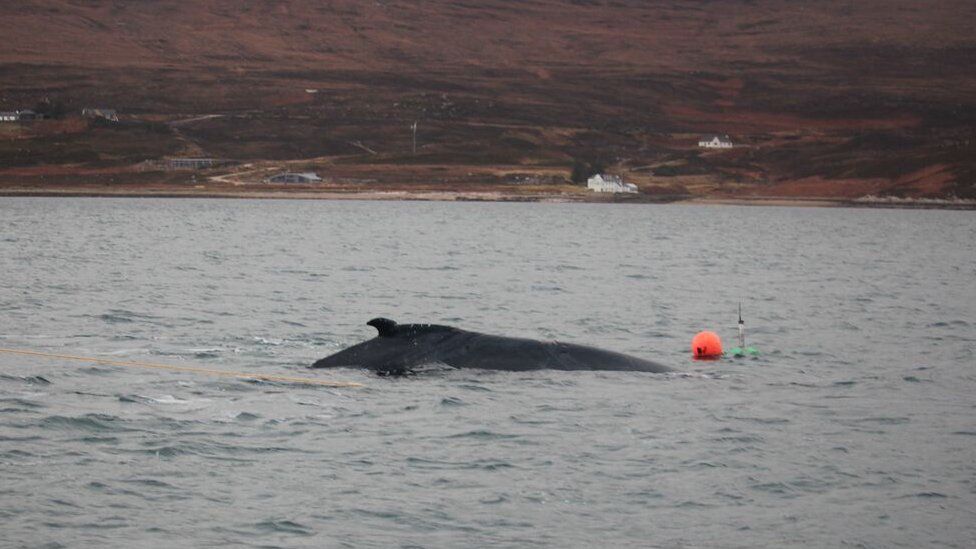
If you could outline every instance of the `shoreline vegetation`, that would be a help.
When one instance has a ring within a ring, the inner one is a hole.
[[[573,192],[524,192],[504,190],[465,191],[452,189],[436,190],[342,190],[315,188],[274,189],[246,188],[229,188],[200,185],[190,188],[180,185],[145,187],[120,185],[114,188],[54,187],[45,188],[8,186],[0,189],[0,197],[33,197],[150,198],[245,199],[280,200],[284,199],[305,200],[484,202],[659,204],[676,204],[811,207],[839,207],[917,209],[976,210],[976,200],[954,198],[938,199],[865,196],[857,198],[766,196],[746,196],[637,195]]]

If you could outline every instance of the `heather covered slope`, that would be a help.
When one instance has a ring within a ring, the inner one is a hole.
[[[45,99],[75,111],[88,105],[120,109],[124,124],[108,125],[65,120],[0,131],[0,180],[14,173],[21,180],[66,164],[95,171],[125,168],[143,160],[178,154],[204,154],[245,160],[326,162],[338,172],[365,173],[380,183],[393,166],[438,165],[450,173],[471,173],[470,167],[503,167],[568,176],[573,163],[605,164],[637,181],[647,193],[662,188],[709,194],[854,197],[866,194],[936,196],[976,194],[976,43],[971,31],[976,5],[968,0],[881,0],[800,2],[785,0],[644,1],[322,2],[308,0],[92,1],[25,0],[8,7],[0,22],[0,110],[30,107]],[[744,147],[722,152],[701,152],[694,146],[698,134],[729,134]],[[408,125],[420,120],[420,149],[413,156]]]

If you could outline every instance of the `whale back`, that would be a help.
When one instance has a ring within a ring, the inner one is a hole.
[[[666,366],[637,357],[584,345],[482,334],[436,324],[398,324],[392,320],[380,317],[370,320],[367,324],[377,329],[377,336],[313,363],[312,368],[347,367],[365,368],[382,373],[405,373],[423,365],[439,363],[458,368],[473,368],[516,371],[541,369],[638,371],[658,373],[672,371]]]
[[[402,373],[425,364],[440,362],[444,350],[451,347],[444,344],[446,339],[462,334],[461,330],[446,326],[427,324],[411,324],[401,325],[392,320],[383,318],[374,318],[366,324],[377,329],[378,335],[371,339],[338,352],[314,363],[311,368],[354,367],[368,369],[383,373]]]

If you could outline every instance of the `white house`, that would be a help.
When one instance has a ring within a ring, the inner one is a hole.
[[[721,149],[726,148],[732,148],[733,144],[728,135],[721,136],[716,135],[703,137],[698,141],[698,146],[704,148],[717,148]]]
[[[637,193],[638,189],[635,184],[625,183],[619,176],[597,174],[589,178],[587,184],[587,188],[596,192],[629,193]]]
[[[33,111],[28,109],[29,110],[6,111],[0,112],[0,122],[14,122],[34,120],[43,117]]]
[[[312,172],[293,173],[289,172],[285,172],[272,176],[266,180],[270,183],[310,183],[321,182],[322,180],[316,173]]]

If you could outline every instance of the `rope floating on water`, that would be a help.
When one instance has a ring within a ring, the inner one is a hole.
[[[79,361],[107,365],[162,370],[247,379],[272,382],[293,383],[333,387],[348,388],[363,387],[361,383],[276,375],[258,374],[182,366],[136,361],[122,361],[72,355],[48,353],[26,350],[0,348],[0,353],[4,353]]]

